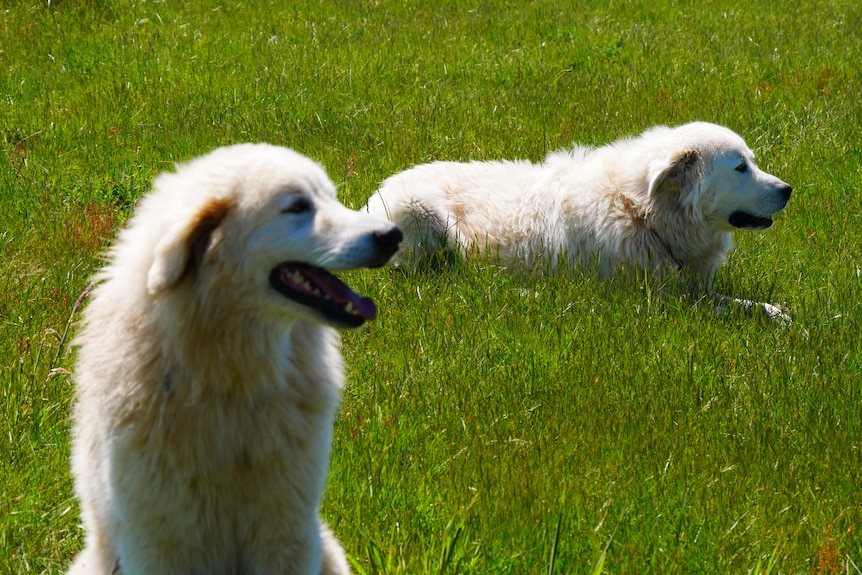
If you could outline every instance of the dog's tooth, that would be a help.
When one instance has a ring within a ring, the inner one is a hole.
[[[352,314],[356,314],[356,309],[353,303],[354,302],[348,302],[344,309],[346,312]]]
[[[284,276],[287,281],[294,283],[298,287],[321,298],[321,292],[298,270],[292,270],[285,273]]]

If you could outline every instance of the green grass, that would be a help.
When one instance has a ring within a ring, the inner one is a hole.
[[[780,327],[732,313],[718,318],[708,303],[662,294],[660,285],[623,278],[601,284],[588,274],[514,273],[485,262],[457,262],[437,270],[356,272],[347,280],[377,300],[381,317],[365,330],[343,336],[349,382],[337,427],[324,511],[359,573],[862,573],[862,343],[862,228],[860,218],[862,9],[857,3],[628,1],[611,3],[393,2],[31,2],[0,1],[0,258],[0,573],[62,572],[82,542],[68,468],[72,352],[61,344],[76,300],[99,263],[98,255],[158,171],[222,144],[263,140],[293,147],[319,160],[338,184],[343,202],[358,208],[384,177],[414,164],[437,159],[542,158],[547,151],[581,143],[600,144],[656,124],[703,119],[727,125],[748,139],[762,167],[794,185],[795,195],[770,232],[737,234],[737,247],[716,279],[718,292],[788,305],[796,316],[792,326]]]

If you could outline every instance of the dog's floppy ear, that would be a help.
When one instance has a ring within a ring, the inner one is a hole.
[[[210,201],[197,211],[195,215],[186,221],[180,221],[169,230],[156,245],[153,262],[148,272],[147,287],[150,294],[156,294],[177,284],[188,274],[194,271],[200,264],[210,244],[213,233],[220,225],[230,208],[229,201],[216,199]]]
[[[683,193],[694,189],[697,182],[701,179],[702,161],[701,154],[695,150],[679,152],[665,159],[652,162],[649,167],[649,195],[654,196],[664,189],[672,190],[678,193]]]

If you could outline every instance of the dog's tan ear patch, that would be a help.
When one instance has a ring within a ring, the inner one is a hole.
[[[227,200],[211,200],[187,222],[181,222],[168,231],[156,246],[153,262],[148,272],[147,287],[150,294],[156,294],[177,284],[185,277],[199,267],[210,244],[213,233],[219,226],[230,209],[231,205]]]
[[[664,189],[669,188],[678,193],[692,190],[700,176],[701,154],[695,150],[688,150],[676,154],[665,160],[653,162],[649,168],[649,193],[651,197]]]

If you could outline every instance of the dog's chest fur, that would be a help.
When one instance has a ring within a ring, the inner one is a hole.
[[[115,503],[120,517],[135,518],[128,525],[166,552],[181,540],[186,547],[182,554],[192,561],[241,564],[247,551],[269,533],[293,533],[301,539],[308,524],[316,524],[316,515],[325,480],[334,419],[343,378],[336,340],[331,329],[298,321],[291,329],[296,331],[276,349],[268,349],[264,343],[240,352],[241,361],[211,361],[218,355],[209,350],[210,363],[198,363],[192,349],[183,350],[183,364],[152,349],[154,360],[147,365],[148,374],[136,373],[140,385],[134,390],[102,390],[103,432],[114,439],[103,446],[111,449],[109,471]],[[236,371],[237,364],[255,368],[253,372]]]

